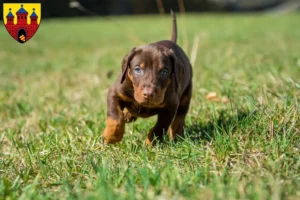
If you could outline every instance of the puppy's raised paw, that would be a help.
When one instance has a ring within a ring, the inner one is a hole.
[[[105,130],[104,129],[103,136],[104,138],[106,143],[109,144],[114,144],[118,142],[122,141],[125,130],[125,125],[123,121],[121,122],[117,122],[119,121],[109,118],[107,118]]]

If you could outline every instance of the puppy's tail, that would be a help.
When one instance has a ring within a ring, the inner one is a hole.
[[[175,14],[171,8],[172,23],[172,32],[171,41],[175,43],[177,42],[177,27],[176,18]]]

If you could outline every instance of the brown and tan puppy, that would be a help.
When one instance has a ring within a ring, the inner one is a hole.
[[[192,94],[192,68],[188,58],[184,52],[176,43],[177,34],[176,19],[175,14],[171,11],[173,23],[172,39],[160,41],[146,45],[133,48],[124,58],[122,62],[122,71],[117,80],[109,89],[107,100],[107,115],[106,126],[103,135],[105,139],[106,143],[113,144],[121,141],[123,137],[126,123],[134,121],[139,117],[146,118],[151,116],[158,115],[157,122],[148,134],[146,141],[147,146],[153,143],[156,137],[160,142],[170,126],[170,136],[173,140],[178,135],[182,134],[185,123],[185,117],[188,111]]]

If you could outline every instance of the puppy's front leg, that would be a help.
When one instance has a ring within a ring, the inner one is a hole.
[[[152,144],[155,144],[155,141],[153,140],[157,139],[158,141],[162,141],[164,135],[168,130],[168,129],[174,118],[178,106],[172,106],[167,109],[163,109],[158,115],[157,123],[155,125],[150,131],[147,136],[146,143],[148,146]]]
[[[123,138],[124,133],[125,129],[125,122],[122,110],[123,110],[121,103],[122,103],[120,99],[116,94],[116,93],[113,88],[110,88],[108,93],[107,102],[107,113],[106,126],[103,135],[107,144],[113,144],[121,141]]]

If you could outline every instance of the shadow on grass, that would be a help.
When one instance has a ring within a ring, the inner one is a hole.
[[[207,122],[206,123],[203,119],[201,122],[201,120],[194,122],[190,125],[186,126],[185,130],[185,134],[183,138],[189,138],[194,142],[202,140],[209,141],[213,140],[216,136],[217,135],[231,134],[235,132],[235,130],[239,127],[244,127],[248,125],[249,125],[249,121],[253,118],[250,116],[252,116],[256,113],[256,109],[250,112],[247,110],[243,109],[239,109],[234,112],[234,114],[232,110],[224,110],[218,111],[218,113],[211,117],[209,121]]]

